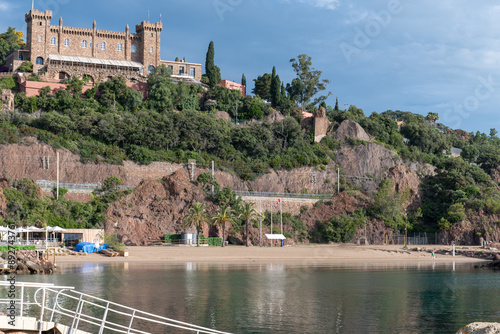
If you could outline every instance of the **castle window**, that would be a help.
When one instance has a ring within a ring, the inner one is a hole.
[[[54,37],[53,36],[50,40],[50,44],[52,45],[56,45],[56,38]]]
[[[118,45],[118,51],[121,51],[119,52],[123,51],[123,46],[120,42]]]
[[[152,38],[154,36],[152,32],[151,35]]]
[[[37,57],[36,60],[36,64],[39,65],[43,65],[43,58],[41,57]]]
[[[42,40],[43,40],[41,35],[39,35],[38,38],[38,42],[42,42]]]
[[[102,50],[106,50],[106,43],[105,42],[101,42],[101,48]]]
[[[88,41],[84,40],[82,42],[82,48],[87,48],[87,42]]]
[[[184,75],[184,66],[179,66],[179,75]]]
[[[134,53],[136,52],[136,47],[137,46],[133,45],[131,47],[131,52]]]
[[[42,26],[42,22],[39,22],[39,25]]]
[[[168,69],[170,70],[170,74],[174,73],[173,72],[173,66],[172,65],[168,65]]]
[[[154,49],[152,48],[154,47],[150,47],[150,51],[152,54]]]
[[[21,61],[23,60],[23,55],[21,54],[19,54],[19,56],[18,60]]]
[[[69,40],[70,39],[66,38],[64,40],[64,46],[69,46]]]
[[[154,71],[155,67],[151,65],[149,66],[148,67],[148,74],[150,74]]]

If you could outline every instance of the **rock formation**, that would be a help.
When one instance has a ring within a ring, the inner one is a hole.
[[[498,323],[476,322],[468,325],[460,329],[456,334],[496,334],[500,333],[500,323],[499,323]]]
[[[192,202],[204,202],[206,196],[202,190],[190,182],[189,176],[186,171],[177,171],[172,175],[164,178],[160,181],[152,180],[145,181],[135,188],[133,192],[120,201],[111,205],[106,213],[107,219],[105,225],[106,233],[116,233],[123,243],[130,245],[145,245],[157,242],[163,239],[164,234],[176,234],[188,231],[195,232],[194,228],[185,228],[182,223],[182,219]],[[204,236],[208,236],[209,229],[206,225],[203,231]],[[207,202],[209,211],[214,211],[212,206]]]
[[[326,111],[324,107],[321,107],[315,112],[314,117],[314,142],[320,142],[327,134],[328,128],[330,123],[326,115]]]
[[[371,141],[372,139],[359,124],[351,120],[344,120],[341,124],[335,133],[335,139],[344,143],[348,138],[352,138],[367,141]]]

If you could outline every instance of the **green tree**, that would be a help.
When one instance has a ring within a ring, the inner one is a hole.
[[[450,222],[454,223],[462,221],[466,218],[465,209],[462,203],[455,203],[450,206],[447,213],[449,218]]]
[[[290,60],[292,66],[298,77],[303,84],[302,92],[299,95],[299,102],[302,103],[303,108],[307,107],[311,99],[320,92],[325,90],[330,81],[326,79],[321,79],[322,72],[313,68],[312,66],[311,57],[301,53],[296,59],[294,58]],[[327,95],[318,96],[311,104],[315,105],[327,99],[332,94],[329,91]]]
[[[236,220],[236,218],[233,213],[230,207],[228,206],[222,206],[224,207],[220,207],[216,214],[212,218],[212,224],[215,226],[221,226],[222,228],[222,247],[226,246],[225,245],[225,228],[226,224],[234,224]]]
[[[200,247],[200,232],[205,222],[209,219],[208,214],[205,208],[204,203],[194,202],[189,209],[187,214],[183,217],[184,227],[195,226],[197,231],[197,246]]]
[[[24,73],[32,73],[33,71],[33,63],[30,61],[26,61],[22,63],[18,70],[19,72]]]
[[[438,114],[433,112],[429,112],[427,116],[425,117],[427,121],[432,122],[430,123],[435,123],[438,119],[439,121],[439,116]]]
[[[246,231],[245,235],[246,239],[246,247],[250,246],[249,245],[249,227],[251,219],[259,216],[259,213],[253,208],[255,204],[256,203],[250,202],[244,202],[241,209],[241,213],[239,217],[245,219]]]
[[[497,138],[498,131],[494,128],[492,128],[491,127],[489,136],[492,140],[496,138]]]
[[[207,50],[205,66],[206,75],[208,78],[210,87],[213,87],[220,83],[221,79],[220,68],[216,67],[214,59],[215,55],[214,44],[212,40],[209,44],[208,50]]]
[[[259,96],[261,98],[265,100],[270,100],[271,98],[271,93],[270,93],[272,78],[271,74],[265,72],[262,76],[258,76],[257,79],[254,79],[255,84],[252,93]]]
[[[16,30],[12,27],[8,27],[7,31],[0,35],[0,66],[5,66],[5,59],[7,54],[15,50],[23,48],[25,44],[22,38],[23,36],[22,32]]]
[[[276,73],[276,69],[273,65],[273,68],[271,78],[270,94],[272,107],[277,107],[280,103],[280,97],[281,93],[280,90],[281,82],[278,75]]]
[[[404,223],[404,216],[403,203],[408,199],[409,193],[409,188],[404,191],[396,192],[393,187],[393,181],[388,178],[384,178],[381,182],[377,191],[375,192],[373,205],[371,209],[371,214],[375,217],[385,221],[387,226],[398,227]]]
[[[102,191],[106,192],[109,191],[113,191],[117,190],[120,185],[122,185],[122,183],[121,179],[117,176],[110,176],[105,179],[102,186]]]
[[[244,74],[242,74],[241,83],[241,84],[245,86],[247,85],[246,78]]]

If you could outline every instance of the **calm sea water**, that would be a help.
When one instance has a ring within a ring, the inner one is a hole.
[[[476,321],[500,321],[500,273],[486,270],[475,270],[471,264],[441,265],[433,263],[411,264],[385,264],[345,266],[274,264],[223,264],[189,263],[181,265],[171,264],[143,264],[137,263],[93,264],[62,265],[57,275],[22,277],[26,280],[75,286],[77,290],[145,311],[200,325],[234,333],[453,333],[466,324]]]

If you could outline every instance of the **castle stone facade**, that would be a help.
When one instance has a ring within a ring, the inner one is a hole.
[[[22,62],[29,60],[34,64],[34,72],[46,72],[46,76],[50,79],[63,79],[73,76],[86,77],[90,82],[103,81],[110,77],[122,75],[129,79],[139,79],[164,62],[160,57],[161,35],[163,28],[162,22],[152,23],[145,21],[135,26],[135,33],[131,32],[127,24],[124,32],[98,30],[95,20],[91,29],[70,27],[64,26],[61,17],[58,25],[51,25],[52,11],[39,11],[33,8],[25,16],[27,27],[26,42],[28,50],[11,53],[6,61],[11,71],[16,71]],[[173,71],[173,75],[188,79],[201,80],[201,64],[180,62],[168,62],[172,69],[176,68],[179,73]]]

